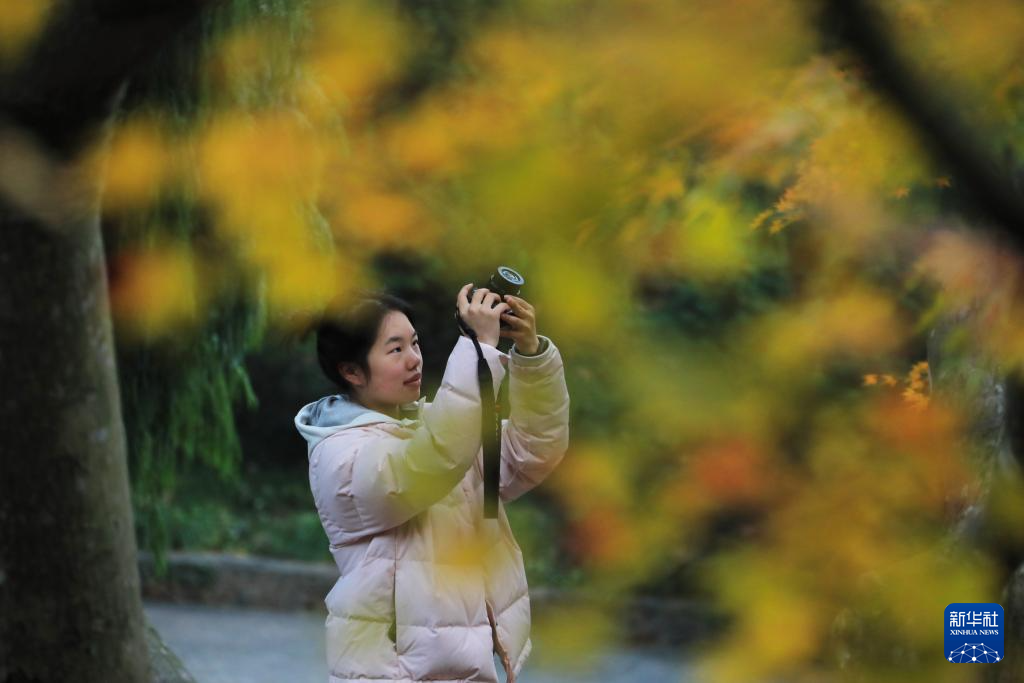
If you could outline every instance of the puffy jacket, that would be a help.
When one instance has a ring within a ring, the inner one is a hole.
[[[509,683],[513,683],[531,650],[529,596],[521,549],[513,536],[503,504],[516,499],[545,479],[559,463],[568,447],[569,398],[560,353],[550,339],[542,336],[538,355],[505,354],[489,344],[480,344],[493,375],[496,395],[508,366],[510,414],[502,423],[498,519],[483,518],[481,412],[476,349],[467,337],[458,338],[433,402],[419,401],[401,407],[410,415],[398,420],[358,405],[338,393],[302,407],[295,419],[296,428],[307,439],[311,491],[341,577],[325,598],[329,683],[363,683],[367,680],[498,682],[494,653],[499,655]]]

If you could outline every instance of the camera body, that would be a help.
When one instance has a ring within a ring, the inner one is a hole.
[[[487,283],[486,289],[497,294],[502,298],[506,295],[519,296],[521,289],[525,284],[525,280],[519,272],[507,266],[499,266],[489,279]],[[455,317],[461,329],[466,333],[466,327],[456,309]],[[467,295],[467,299],[471,302],[474,294],[478,288],[474,287]],[[509,325],[501,320],[500,329],[510,329]]]

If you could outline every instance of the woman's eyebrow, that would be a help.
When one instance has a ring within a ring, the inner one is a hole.
[[[391,336],[385,343],[385,345],[389,344],[393,342],[399,342],[404,340],[404,337],[398,336]],[[412,338],[418,338],[418,333],[414,333]]]

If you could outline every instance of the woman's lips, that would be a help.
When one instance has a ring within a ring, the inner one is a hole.
[[[415,384],[419,384],[421,381],[421,377],[422,376],[418,375],[413,379],[409,380],[404,383],[408,385]]]

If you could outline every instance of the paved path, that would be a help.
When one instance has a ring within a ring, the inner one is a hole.
[[[326,683],[327,673],[324,652],[324,616],[315,612],[276,612],[253,609],[169,604],[147,602],[144,609],[150,621],[183,662],[199,683]],[[698,679],[689,672],[686,666],[664,651],[633,649],[612,652],[587,671],[576,672],[540,668],[536,655],[544,646],[534,638],[534,651],[518,679],[522,683],[628,683],[647,681],[697,683]]]

